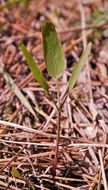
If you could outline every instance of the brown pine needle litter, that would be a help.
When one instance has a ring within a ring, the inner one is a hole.
[[[0,2],[0,189],[5,190],[66,190],[108,190],[108,98],[108,0],[84,0],[80,1],[72,0],[57,0],[53,1],[49,0],[5,0]],[[56,80],[49,76],[46,67],[43,55],[42,44],[42,27],[47,22],[52,23],[55,27],[62,45],[65,56],[65,72],[58,82],[59,90],[59,96],[61,103],[65,102],[61,110],[60,136],[59,143],[57,168],[54,176],[53,168],[56,144],[58,112],[54,104],[57,100]],[[46,80],[48,84],[51,97],[48,96],[36,80],[28,67],[27,63],[20,48],[21,42],[25,45],[33,57]],[[81,72],[74,89],[66,98],[67,85],[72,72],[80,58],[83,51],[91,40],[92,48],[84,67]]]

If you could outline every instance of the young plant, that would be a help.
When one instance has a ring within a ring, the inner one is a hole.
[[[60,138],[60,134],[61,116],[61,111],[63,106],[65,102],[67,97],[73,88],[80,73],[80,72],[84,65],[87,59],[92,45],[91,42],[88,44],[86,49],[82,54],[79,61],[76,65],[71,75],[67,85],[67,90],[64,96],[64,98],[61,102],[60,95],[59,78],[63,75],[65,68],[66,64],[65,63],[65,59],[62,47],[56,31],[54,25],[51,23],[47,22],[43,27],[42,30],[43,44],[43,48],[45,63],[47,68],[48,74],[56,80],[57,94],[58,99],[57,103],[55,102],[54,101],[49,91],[49,87],[47,82],[31,55],[26,48],[23,43],[20,47],[28,63],[29,67],[33,73],[36,79],[40,85],[51,99],[54,103],[56,107],[58,112],[57,131],[57,138],[56,142],[55,155],[53,165],[53,174],[55,175],[58,162],[58,155]]]

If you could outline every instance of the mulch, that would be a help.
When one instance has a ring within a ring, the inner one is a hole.
[[[90,1],[92,0],[73,1],[57,0],[53,1],[49,0],[42,0],[38,1],[33,0],[29,1],[20,1],[15,4],[15,2],[9,7],[2,7],[8,1],[0,1],[0,62],[2,62],[4,69],[12,78],[27,100],[31,105],[36,114],[35,118],[13,92],[12,89],[6,80],[2,72],[0,74],[0,189],[17,190],[42,189],[40,190],[57,189],[86,190],[103,189],[107,190],[108,180],[108,140],[107,136],[108,132],[108,46],[108,2],[99,0]],[[59,79],[61,97],[63,97],[65,91],[72,71],[79,59],[88,42],[91,41],[93,45],[88,60],[83,69],[72,92],[64,104],[61,115],[61,129],[59,150],[57,170],[54,177],[52,168],[55,150],[57,127],[57,119],[58,113],[54,105],[44,91],[39,85],[30,71],[28,67],[27,63],[19,46],[23,42],[31,53],[48,82],[50,90],[55,102],[57,102],[56,90],[56,81],[50,77],[49,78],[43,56],[42,43],[42,36],[41,31],[43,24],[47,21],[53,23],[58,33],[65,54],[66,64],[66,70],[63,76]]]

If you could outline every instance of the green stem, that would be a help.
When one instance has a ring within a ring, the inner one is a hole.
[[[60,92],[59,81],[58,80],[56,81],[57,91],[58,103],[58,108],[59,110],[61,105],[59,104],[61,104],[60,101]]]
[[[60,135],[60,130],[61,116],[61,109],[60,94],[60,90],[58,80],[57,81],[56,85],[57,83],[57,92],[58,102],[58,106],[56,107],[58,107],[57,111],[58,109],[58,114],[57,129],[57,136],[56,145],[55,152],[54,163],[53,167],[54,175],[56,174],[56,170],[58,162],[58,153],[59,149]]]
[[[53,168],[54,172],[54,174],[56,174],[56,170],[58,162],[58,153],[59,149],[60,135],[60,129],[61,115],[61,110],[59,109],[58,113],[58,117],[57,130],[57,138],[55,151],[54,164]]]

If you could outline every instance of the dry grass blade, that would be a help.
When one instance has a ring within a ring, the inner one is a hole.
[[[102,154],[100,148],[98,152],[99,154],[100,164],[101,166],[102,176],[104,184],[104,189],[107,190],[108,190],[108,186],[106,177],[105,172],[103,161],[102,156]]]
[[[56,135],[48,133],[46,133],[42,131],[34,129],[24,126],[10,122],[5,121],[1,120],[0,119],[0,124],[3,125],[10,126],[16,129],[20,129],[24,131],[28,131],[28,132],[37,134],[42,136],[46,136],[52,138],[56,138]],[[61,134],[61,138],[65,139],[69,139],[69,137],[65,137],[62,135]]]

